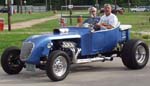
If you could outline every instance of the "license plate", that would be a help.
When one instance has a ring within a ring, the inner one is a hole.
[[[33,71],[34,73],[36,66],[32,64],[26,64],[26,70],[29,71]]]

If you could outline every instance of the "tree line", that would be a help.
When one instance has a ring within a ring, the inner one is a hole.
[[[56,8],[60,8],[60,6],[65,5],[71,3],[69,2],[71,1],[72,4],[75,5],[95,5],[97,2],[99,5],[100,6],[104,6],[102,5],[106,3],[115,4],[115,3],[120,6],[127,7],[130,2],[131,7],[132,6],[137,6],[146,5],[150,5],[150,0],[32,0],[26,0],[27,3],[25,4],[30,5],[46,5],[46,2],[48,6],[51,5],[53,6],[51,7],[58,9]],[[21,4],[20,3],[20,1],[22,1],[24,6],[24,0],[18,0],[14,0],[14,4],[17,5]],[[0,0],[0,5],[5,5],[5,0]]]

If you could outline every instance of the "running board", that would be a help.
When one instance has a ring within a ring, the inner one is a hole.
[[[103,61],[101,62],[108,61],[112,61],[113,59],[113,57],[103,57],[105,58],[100,57],[96,57],[96,58],[82,59],[77,59],[77,62],[75,62],[80,64],[81,63],[87,63],[92,62]]]

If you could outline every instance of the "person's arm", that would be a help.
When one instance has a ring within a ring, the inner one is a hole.
[[[105,28],[109,29],[113,28],[113,26],[105,23],[103,23],[102,22],[101,27],[105,27]]]
[[[102,24],[96,24],[96,27],[99,28],[105,27],[105,28],[109,29],[113,28],[113,26],[105,23],[100,23]]]
[[[99,22],[99,23],[96,24],[96,28],[104,28],[109,29],[113,28],[113,26],[105,23],[104,22],[103,18],[104,20],[104,16],[102,16]]]

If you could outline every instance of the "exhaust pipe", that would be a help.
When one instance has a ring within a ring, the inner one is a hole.
[[[95,62],[102,61],[102,62],[107,61],[112,61],[113,59],[113,57],[96,57],[94,58],[82,59],[77,59],[77,62],[75,62],[80,64],[83,63]]]

